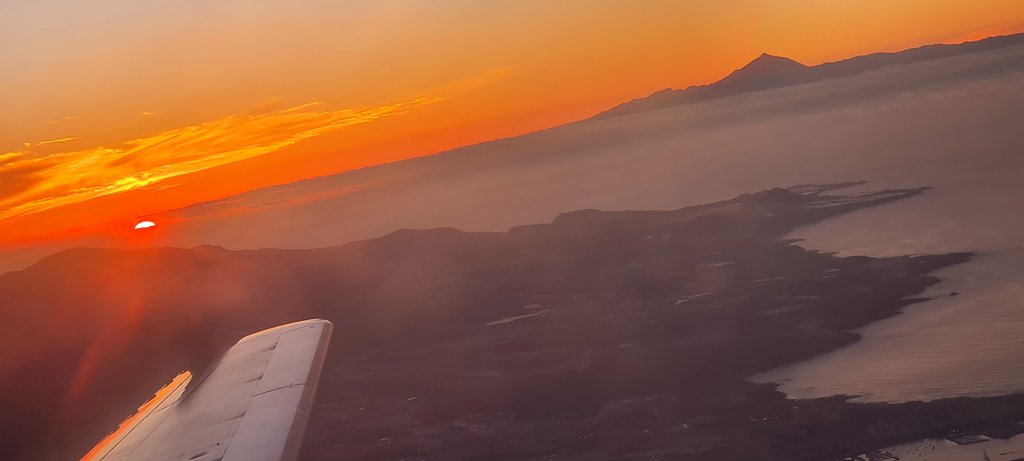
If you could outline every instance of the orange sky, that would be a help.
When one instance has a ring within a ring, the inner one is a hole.
[[[513,135],[583,118],[620,102],[664,88],[712,82],[763,52],[789,56],[808,65],[876,51],[893,51],[929,43],[962,41],[1024,30],[1024,9],[1018,0],[862,0],[855,2],[796,0],[595,1],[591,0],[299,1],[184,0],[144,2],[124,0],[0,2],[0,218],[0,249],[132,225],[139,217],[256,188],[434,152],[466,144]]]

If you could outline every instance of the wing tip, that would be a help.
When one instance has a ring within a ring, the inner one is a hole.
[[[238,343],[242,343],[250,340],[254,338],[267,335],[282,334],[292,330],[304,328],[323,328],[329,330],[333,328],[333,324],[325,319],[315,318],[290,323],[273,327],[248,335],[241,339]]]

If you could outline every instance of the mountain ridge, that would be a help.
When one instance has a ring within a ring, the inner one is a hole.
[[[1020,33],[955,44],[931,44],[895,52],[879,52],[811,66],[807,66],[789,58],[765,53],[712,84],[691,86],[685,89],[665,88],[649,95],[622,103],[583,121],[606,119],[746,93],[854,75],[891,65],[906,64],[962,55],[976,52],[993,50],[1024,43],[1024,33]]]

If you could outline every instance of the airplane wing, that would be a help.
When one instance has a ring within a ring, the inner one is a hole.
[[[279,461],[296,459],[317,386],[332,327],[327,320],[306,320],[276,327],[247,336],[234,345],[207,375],[198,378],[185,371],[163,388],[85,456],[82,461]]]

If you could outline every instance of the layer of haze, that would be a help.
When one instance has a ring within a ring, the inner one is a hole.
[[[514,225],[549,221],[560,212],[584,208],[621,209],[670,209],[778,186],[868,180],[867,188],[933,186],[932,190],[916,198],[855,213],[796,232],[810,247],[876,255],[979,251],[977,259],[942,272],[943,281],[929,295],[963,294],[913,306],[902,316],[867,327],[863,342],[761,377],[787,381],[783,389],[798,396],[861,394],[872,400],[928,399],[956,395],[990,395],[1024,390],[1024,318],[1019,275],[1024,269],[1024,221],[1018,212],[1024,193],[1019,173],[1024,170],[1024,129],[1024,44],[996,50],[883,68],[854,76],[741,95],[616,118],[584,122],[440,154],[247,193],[152,215],[159,224],[144,244],[182,246],[208,242],[232,248],[317,247],[380,235],[402,227],[452,226],[467,230],[502,230]],[[3,262],[10,268],[30,262],[29,253],[13,253]],[[111,239],[70,242],[75,245],[117,245]]]
[[[399,227],[453,226],[469,230],[501,230],[519,224],[550,221],[559,212],[584,208],[619,209],[667,209],[716,200],[776,186],[866,180],[865,189],[929,186],[933,189],[916,198],[851,214],[796,232],[812,248],[882,256],[957,251],[979,251],[977,259],[941,272],[945,281],[927,293],[941,299],[911,307],[900,317],[870,325],[863,342],[766,376],[787,382],[783,389],[801,398],[840,394],[863,395],[863,399],[893,401],[1012,393],[1024,389],[1024,304],[1018,275],[1024,270],[1024,220],[1017,211],[1024,198],[1020,174],[1024,169],[1024,44],[998,50],[879,69],[856,76],[748,94],[618,118],[586,122],[439,155],[283,187],[267,189],[162,215],[162,219],[179,222],[179,238],[238,247],[319,246],[382,234]]]
[[[1024,21],[1024,12],[1016,0],[952,1],[737,1],[453,1],[295,1],[66,1],[0,2],[0,226],[0,248],[11,250],[88,236],[97,244],[132,245],[230,242],[237,245],[314,245],[390,230],[391,225],[462,224],[450,207],[473,197],[452,196],[418,204],[411,214],[398,211],[386,196],[356,205],[341,229],[305,229],[249,228],[235,239],[221,237],[238,231],[237,225],[197,223],[189,227],[161,226],[163,234],[142,239],[118,233],[141,218],[263,187],[431,153],[448,148],[523,133],[583,118],[617,103],[663,88],[712,82],[762,52],[780,53],[810,64],[876,51],[892,51],[927,43],[952,42],[1009,32]],[[501,219],[480,216],[476,227],[501,226],[540,216],[529,208],[513,209],[510,202]],[[558,206],[594,206],[569,193]],[[393,170],[377,181],[403,181]],[[408,218],[366,218],[378,212]],[[646,168],[626,161],[624,172]],[[530,198],[537,192],[516,189],[513,193]],[[538,173],[556,180],[559,169]],[[438,171],[455,179],[460,169]],[[305,232],[331,234],[307,240]],[[397,170],[415,171],[417,162]],[[694,202],[709,192],[686,197]]]

